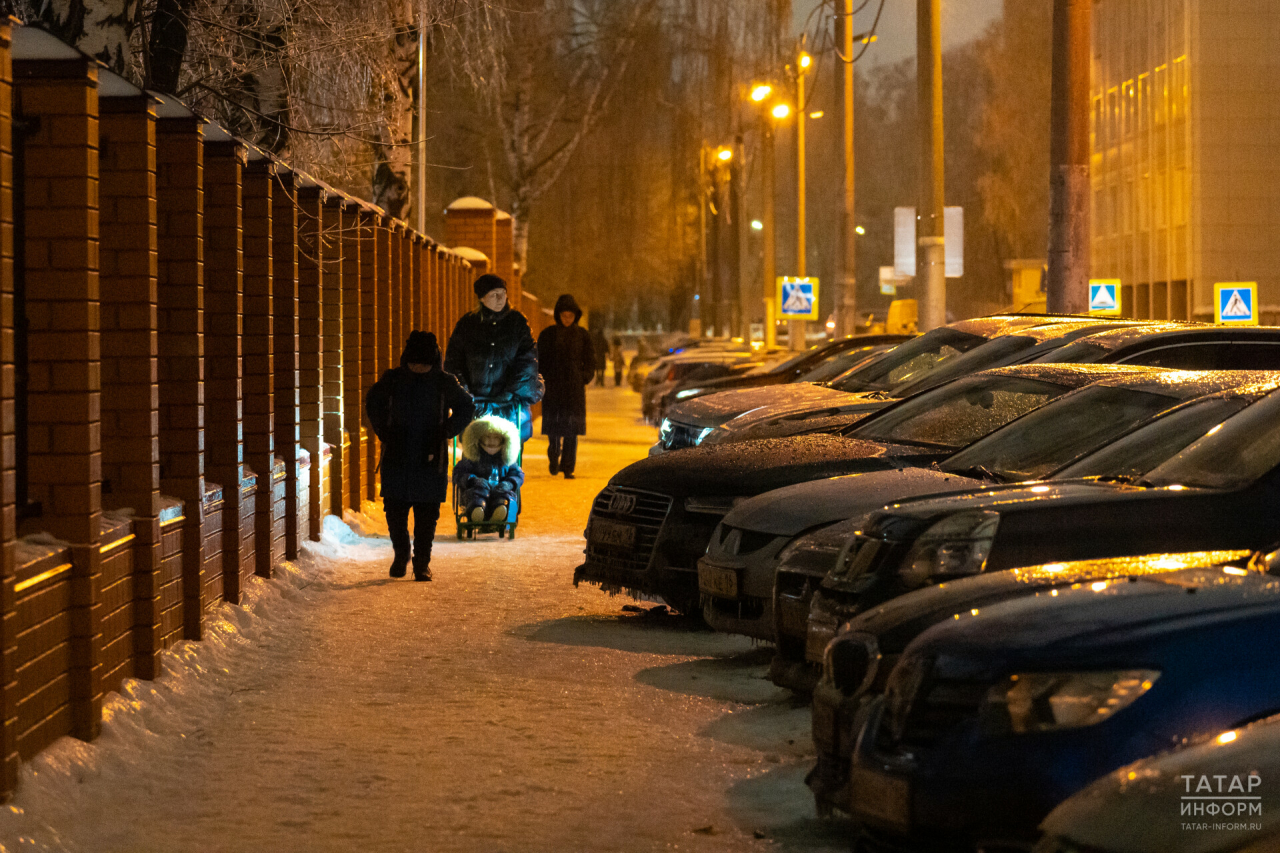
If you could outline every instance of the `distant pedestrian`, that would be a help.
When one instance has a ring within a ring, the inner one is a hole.
[[[382,498],[394,555],[389,574],[394,578],[404,577],[411,558],[415,581],[431,581],[430,563],[431,549],[441,504],[446,499],[449,480],[448,461],[448,440],[460,433],[474,415],[474,403],[455,377],[441,369],[440,350],[434,333],[415,330],[410,333],[397,368],[386,371],[366,395],[366,415],[382,446],[380,469]],[[408,520],[411,509],[414,517],[414,535],[411,549]]]
[[[547,387],[542,410],[542,433],[548,436],[549,469],[552,476],[562,472],[566,479],[574,479],[578,438],[586,432],[586,400],[585,387],[593,378],[595,360],[591,338],[587,331],[578,325],[582,312],[572,295],[564,294],[559,297],[554,308],[555,324],[543,330],[538,339],[541,369]]]
[[[518,428],[509,421],[492,415],[474,420],[463,432],[461,441],[462,457],[454,466],[453,481],[462,491],[460,502],[468,519],[473,522],[501,522],[514,521],[518,510],[518,488],[524,481],[524,473],[518,464],[521,443]]]
[[[605,387],[605,374],[608,351],[608,342],[602,330],[593,328],[590,332],[594,359],[595,382],[600,387]]]
[[[472,395],[481,414],[495,414],[520,423],[522,441],[532,436],[530,406],[539,401],[541,391],[538,379],[538,353],[528,322],[522,313],[509,306],[506,282],[497,275],[487,274],[479,277],[472,286],[481,306],[459,318],[450,336],[443,368],[457,377],[465,389]]]
[[[610,358],[613,368],[616,388],[622,384],[625,365],[625,358],[622,346],[622,340],[619,336],[615,335],[612,340],[610,348]]]

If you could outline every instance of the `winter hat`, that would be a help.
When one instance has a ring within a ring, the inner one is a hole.
[[[513,465],[518,461],[521,445],[520,431],[513,422],[491,415],[478,418],[470,423],[461,435],[461,442],[464,458],[475,462],[480,460],[482,451],[480,444],[488,435],[497,435],[503,439],[503,465]]]
[[[436,336],[432,333],[413,329],[409,334],[399,363],[403,366],[410,364],[424,364],[438,367],[441,363],[441,355]]]
[[[557,300],[554,309],[554,316],[558,319],[560,314],[565,311],[570,311],[574,313],[575,317],[574,322],[578,322],[581,318],[583,312],[574,298],[571,294],[562,294]]]
[[[486,274],[481,276],[474,282],[473,287],[475,294],[477,298],[482,298],[488,293],[496,289],[507,289],[507,284],[504,279],[497,275],[493,274]]]

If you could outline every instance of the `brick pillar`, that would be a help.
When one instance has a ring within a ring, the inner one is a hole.
[[[242,174],[246,160],[243,146],[230,139],[205,142],[205,329],[206,367],[206,476],[223,486],[222,555],[223,599],[239,604],[245,581],[254,571],[252,519],[245,520],[243,421],[243,392],[244,366],[242,349],[244,266],[242,213]]]
[[[17,644],[17,618],[15,598],[15,544],[16,536],[14,427],[15,423],[14,306],[14,214],[13,172],[11,31],[8,24],[0,23],[0,353],[6,354],[0,361],[0,480],[0,642],[0,798],[7,798],[16,788],[19,770],[17,701],[18,693],[16,666]]]
[[[442,313],[439,268],[440,251],[438,245],[432,244],[428,246],[426,257],[426,284],[425,297],[427,318],[426,323],[428,328],[436,333],[442,350],[446,347],[448,334],[451,330],[444,327]]]
[[[296,173],[280,168],[277,174],[277,184],[272,188],[273,270],[273,300],[275,388],[275,433],[276,455],[284,459],[286,476],[284,483],[285,559],[296,560],[300,543],[299,516],[299,475],[298,456],[300,444],[299,268],[298,231],[299,218],[295,198],[299,188]]]
[[[273,507],[272,486],[275,453],[274,434],[275,406],[274,401],[275,381],[273,320],[272,199],[275,165],[266,159],[251,159],[242,176],[244,273],[243,282],[243,363],[244,461],[256,476],[254,523],[255,537],[255,573],[263,578],[272,576]]]
[[[414,277],[414,255],[415,249],[413,232],[406,226],[400,230],[399,239],[401,254],[401,303],[404,319],[403,325],[404,333],[400,339],[401,347],[406,339],[409,331],[419,328],[417,322]]]
[[[363,390],[365,395],[381,375],[379,340],[386,335],[385,321],[379,310],[378,288],[380,255],[377,251],[378,214],[374,208],[366,207],[360,213],[360,236],[362,336],[362,360]],[[361,398],[360,421],[365,432],[365,476],[363,499],[372,501],[378,498],[376,467],[378,459],[375,437],[363,414],[363,398]]]
[[[472,196],[456,199],[446,210],[445,239],[450,246],[467,246],[475,249],[491,259],[496,258],[497,225],[498,212],[488,201]]]
[[[204,532],[203,509],[205,487],[203,435],[203,145],[201,121],[184,109],[185,117],[165,118],[163,106],[157,129],[157,186],[159,285],[158,289],[161,491],[184,501],[182,561],[183,636],[200,640],[203,605]]]
[[[25,130],[22,143],[24,212],[22,285],[15,295],[27,323],[25,411],[18,409],[20,463],[26,462],[24,479],[19,471],[17,498],[28,515],[22,532],[46,531],[73,544],[68,667],[71,734],[86,741],[98,735],[101,719],[102,606],[98,594],[101,561],[99,551],[101,504],[101,381],[99,303],[98,118],[97,65],[86,57],[69,60],[14,62],[13,72]]]
[[[160,495],[158,329],[158,238],[156,116],[153,101],[139,89],[135,96],[100,99],[100,256],[103,402],[102,421],[104,506],[134,509],[132,563],[129,597],[134,601],[132,664],[123,674],[147,679],[159,676],[162,641],[160,611]]]
[[[350,446],[345,434],[344,401],[344,270],[343,241],[344,214],[347,203],[340,194],[331,193],[326,201],[322,226],[324,249],[322,272],[323,330],[322,357],[323,380],[322,392],[323,441],[330,446],[330,499],[323,512],[341,518],[349,500],[350,479],[347,472]]]
[[[324,293],[325,255],[328,248],[325,241],[326,191],[312,182],[306,182],[298,191],[298,340],[299,362],[299,434],[302,447],[310,454],[309,481],[307,492],[307,529],[299,530],[299,538],[319,541],[322,521],[328,507],[322,505],[325,468],[322,450],[324,424],[322,410],[324,387],[325,314]]]
[[[403,286],[402,263],[403,257],[402,244],[403,224],[393,219],[386,219],[385,223],[387,232],[387,255],[388,261],[387,288],[390,331],[388,342],[389,366],[395,363],[406,336],[405,328],[407,318],[403,309]]]
[[[376,363],[379,376],[394,365],[393,349],[396,341],[395,316],[398,312],[393,310],[393,292],[392,283],[395,277],[392,267],[392,229],[390,221],[382,214],[375,222],[374,232],[378,274],[376,282],[377,344]]]
[[[366,343],[362,297],[361,212],[354,201],[344,206],[341,214],[343,326],[342,331],[343,363],[343,421],[349,445],[345,466],[348,491],[345,506],[360,513],[362,500],[366,492],[365,483],[369,475],[362,411],[365,388],[364,363]]]

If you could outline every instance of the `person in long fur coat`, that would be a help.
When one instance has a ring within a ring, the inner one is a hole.
[[[495,416],[485,416],[472,421],[462,433],[462,458],[453,466],[453,482],[463,490],[461,503],[468,518],[474,522],[502,522],[514,519],[518,511],[517,489],[524,481],[524,473],[517,463],[520,449],[520,434],[515,424]]]

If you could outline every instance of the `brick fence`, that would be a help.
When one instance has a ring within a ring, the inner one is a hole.
[[[363,415],[363,394],[396,359],[410,329],[430,329],[444,342],[459,317],[475,305],[470,285],[479,265],[508,279],[513,306],[524,311],[536,335],[549,320],[535,297],[522,291],[512,258],[510,217],[483,200],[466,198],[446,211],[451,251],[368,203],[345,194],[239,139],[174,99],[145,92],[45,32],[15,24],[0,29],[0,499],[0,798],[14,791],[20,763],[64,735],[90,740],[100,731],[102,699],[126,678],[155,678],[162,651],[180,640],[199,640],[209,611],[239,599],[252,575],[269,577],[281,560],[295,558],[304,540],[319,540],[324,516],[357,509],[377,495],[377,449]]]

